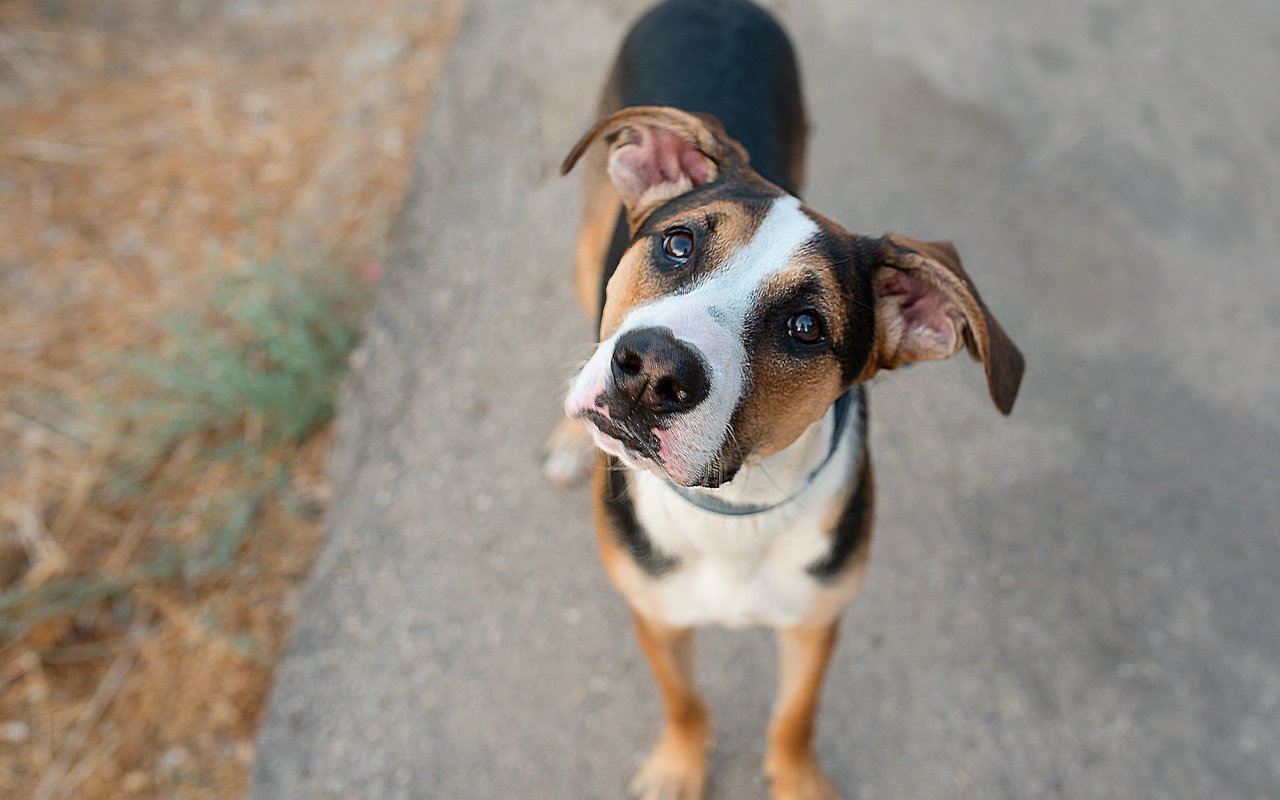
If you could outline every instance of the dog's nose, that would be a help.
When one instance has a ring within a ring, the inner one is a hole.
[[[614,390],[630,402],[631,406],[659,414],[687,412],[706,399],[709,392],[709,379],[702,359],[694,349],[676,339],[670,329],[659,327],[631,330],[618,338],[612,358],[611,371]]]

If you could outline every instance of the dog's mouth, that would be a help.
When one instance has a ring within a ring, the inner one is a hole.
[[[672,472],[661,456],[659,439],[653,431],[637,432],[625,423],[591,410],[584,410],[578,415],[591,424],[589,429],[596,444],[602,451],[613,456],[627,466],[648,471],[680,486],[715,489],[733,478],[738,468],[726,469],[719,466],[719,461],[697,478],[683,476]]]
[[[655,465],[661,465],[656,438],[650,432],[646,435],[640,434],[624,424],[593,410],[586,410],[581,416],[591,424],[593,437],[602,450],[627,461],[647,460]]]

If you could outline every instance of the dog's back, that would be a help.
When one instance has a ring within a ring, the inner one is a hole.
[[[776,20],[763,9],[745,0],[671,0],[652,9],[636,24],[623,43],[609,79],[601,109],[604,115],[625,106],[660,105],[713,114],[749,154],[753,169],[792,194],[799,193],[806,128],[799,77],[791,42]]]

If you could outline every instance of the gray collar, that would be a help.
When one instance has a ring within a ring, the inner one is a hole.
[[[678,495],[691,504],[703,510],[717,515],[738,517],[755,515],[776,509],[792,501],[809,487],[830,462],[839,446],[848,423],[849,412],[857,388],[848,391],[839,397],[833,405],[834,413],[834,423],[827,453],[821,462],[812,470],[803,484],[793,493],[779,501],[768,504],[740,504],[730,503],[709,494],[696,492],[668,481],[667,485]]]

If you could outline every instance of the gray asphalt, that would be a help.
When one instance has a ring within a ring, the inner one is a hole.
[[[847,615],[821,718],[820,756],[848,798],[1280,798],[1280,95],[1280,3],[1183,1],[1026,3],[1019,0],[793,0],[777,5],[799,48],[814,131],[808,201],[855,231],[954,239],[983,294],[1028,358],[1028,374],[1014,416],[1003,420],[989,404],[979,370],[966,359],[911,369],[876,382],[870,395],[881,508],[866,590]],[[617,798],[659,728],[658,705],[624,610],[597,565],[586,490],[556,492],[539,477],[540,442],[557,420],[559,394],[590,333],[571,299],[569,263],[578,205],[577,182],[557,177],[558,160],[591,120],[598,87],[634,2],[471,2],[420,146],[412,191],[394,232],[391,265],[341,416],[330,529],[261,731],[253,798]],[[720,732],[711,781],[713,798],[766,797],[759,767],[775,669],[769,635],[712,631],[700,637],[700,672]]]

